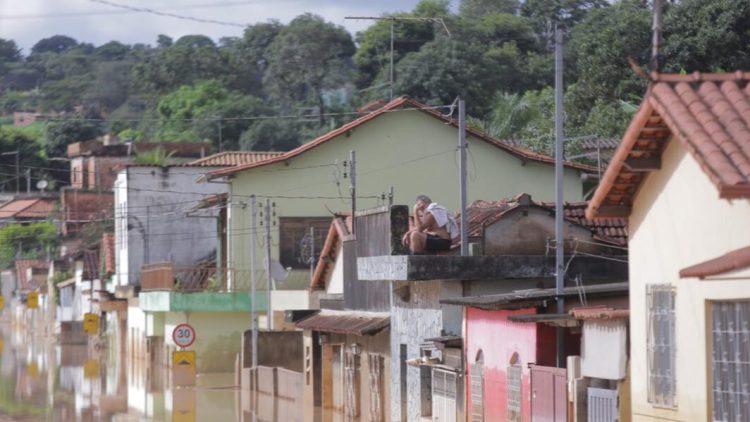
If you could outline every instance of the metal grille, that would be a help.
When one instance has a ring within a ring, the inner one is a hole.
[[[711,306],[712,328],[712,377],[713,421],[737,421],[750,419],[750,300],[739,302],[713,302]]]
[[[456,422],[456,400],[457,392],[456,373],[438,369],[432,369],[432,394],[433,398],[432,407],[432,420],[435,422]]]
[[[649,377],[648,394],[649,402],[657,406],[671,408],[676,408],[676,384],[675,361],[676,348],[675,339],[675,287],[667,284],[652,284],[646,286],[647,304],[648,308],[647,333],[648,377]]]
[[[345,379],[346,401],[345,410],[346,408],[346,414],[349,419],[359,416],[358,396],[359,390],[357,372],[358,372],[357,357],[351,353],[345,353]]]
[[[383,422],[383,413],[382,409],[383,405],[383,397],[382,393],[383,389],[383,379],[382,375],[384,364],[384,359],[382,356],[375,354],[370,354],[368,358],[369,360],[370,401],[370,420],[374,422]]]
[[[472,365],[470,370],[471,384],[471,422],[484,422],[483,394],[484,392],[483,373],[483,364],[479,362]]]
[[[618,409],[618,392],[615,390],[604,389],[588,387],[588,400],[587,404],[588,410],[587,414],[589,422],[615,422],[619,420]]]
[[[520,364],[515,364],[507,367],[507,417],[508,421],[520,421],[521,416],[522,396],[521,392],[522,386],[522,368]]]

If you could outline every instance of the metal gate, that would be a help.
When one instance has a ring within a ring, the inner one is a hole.
[[[345,377],[346,401],[345,412],[349,421],[359,416],[359,392],[358,359],[353,353],[345,353]]]
[[[567,420],[567,391],[566,368],[560,368],[539,366],[530,364],[531,380],[531,392],[532,422],[562,422]]]
[[[332,394],[332,407],[335,409],[344,409],[344,379],[343,356],[343,345],[332,345],[332,356],[333,356],[331,368]]]
[[[618,407],[618,390],[605,389],[589,387],[588,389],[587,414],[589,422],[616,422],[619,420]]]
[[[456,373],[439,369],[432,369],[432,420],[435,422],[457,422],[457,413],[456,404],[457,394]]]
[[[375,422],[383,422],[383,381],[384,359],[381,355],[374,354],[370,354],[368,358],[369,362],[370,399],[370,421]]]

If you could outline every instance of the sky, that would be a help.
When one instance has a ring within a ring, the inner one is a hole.
[[[100,45],[112,40],[116,40],[128,44],[141,43],[154,45],[158,34],[165,34],[175,39],[188,34],[201,34],[209,36],[215,40],[225,36],[241,36],[243,31],[241,27],[198,22],[126,10],[92,0],[0,0],[0,38],[13,39],[26,55],[38,40],[55,35],[67,35],[79,41]],[[332,23],[343,26],[353,34],[371,25],[373,21],[357,20],[345,20],[345,16],[379,16],[389,13],[412,10],[419,0],[151,0],[111,0],[112,3],[138,8],[147,8],[161,12],[238,24],[252,24],[273,19],[286,23],[299,14],[310,12],[321,16]]]

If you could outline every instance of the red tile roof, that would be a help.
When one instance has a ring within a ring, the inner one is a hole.
[[[373,335],[390,326],[390,313],[384,313],[367,312],[355,311],[344,311],[322,310],[318,313],[314,314],[295,323],[297,328],[341,334],[348,334],[360,336]]]
[[[332,222],[312,278],[310,286],[310,290],[325,289],[326,276],[333,270],[337,258],[336,253],[339,244],[351,236],[352,224],[352,219],[350,215],[341,214],[334,217]]]
[[[269,159],[283,154],[283,152],[251,151],[227,151],[215,154],[187,163],[187,165],[196,166],[233,166],[249,164]]]
[[[720,199],[750,198],[750,83],[750,72],[736,72],[723,74],[702,74],[678,75],[656,74],[637,113],[624,135],[621,143],[604,175],[587,211],[588,218],[628,215],[639,187],[648,171],[659,169],[661,155],[669,139],[673,138],[686,149],[718,190]]]
[[[506,213],[522,206],[534,206],[541,207],[554,213],[555,203],[533,201],[529,194],[520,194],[515,197],[493,201],[479,200],[474,202],[467,210],[467,219],[469,223],[468,237],[480,237],[486,227],[501,219]],[[596,220],[586,219],[584,214],[588,204],[587,202],[575,202],[571,203],[565,202],[564,207],[564,218],[570,222],[588,228],[595,239],[617,245],[626,245],[628,237],[627,222],[624,218],[611,218]]]
[[[41,287],[46,287],[44,286],[31,286],[29,282],[30,281],[27,276],[27,271],[29,268],[34,269],[48,269],[49,265],[47,261],[43,260],[20,259],[15,261],[16,273],[19,289],[26,290],[34,290]]]
[[[0,218],[12,219],[23,218],[45,219],[53,215],[55,210],[56,200],[49,198],[22,198],[10,201],[4,204],[0,205]]]
[[[581,320],[610,319],[625,318],[629,318],[629,309],[616,309],[601,305],[600,306],[582,307],[573,308],[568,313],[575,318]]]
[[[682,269],[679,274],[681,278],[703,278],[720,275],[739,270],[750,268],[750,246],[732,251],[719,257]]]
[[[103,262],[104,273],[109,274],[113,274],[116,272],[115,255],[116,248],[115,247],[115,237],[114,233],[104,233],[102,238],[101,245],[101,255]]]
[[[246,170],[279,162],[295,157],[330,140],[346,133],[384,114],[404,108],[411,108],[427,114],[457,128],[457,121],[442,114],[434,109],[405,95],[395,99],[378,109],[304,144],[297,148],[278,156],[262,161],[209,172],[209,178],[216,178],[231,175]],[[476,137],[511,154],[515,155],[524,160],[554,164],[554,158],[524,149],[496,139],[476,129],[467,128],[467,132]],[[577,163],[566,162],[566,166],[584,171],[597,172],[597,167]]]

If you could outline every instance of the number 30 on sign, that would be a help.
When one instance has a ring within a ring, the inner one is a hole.
[[[172,335],[173,340],[176,345],[183,348],[187,348],[194,343],[196,336],[195,330],[191,325],[187,324],[178,324],[174,329]]]

